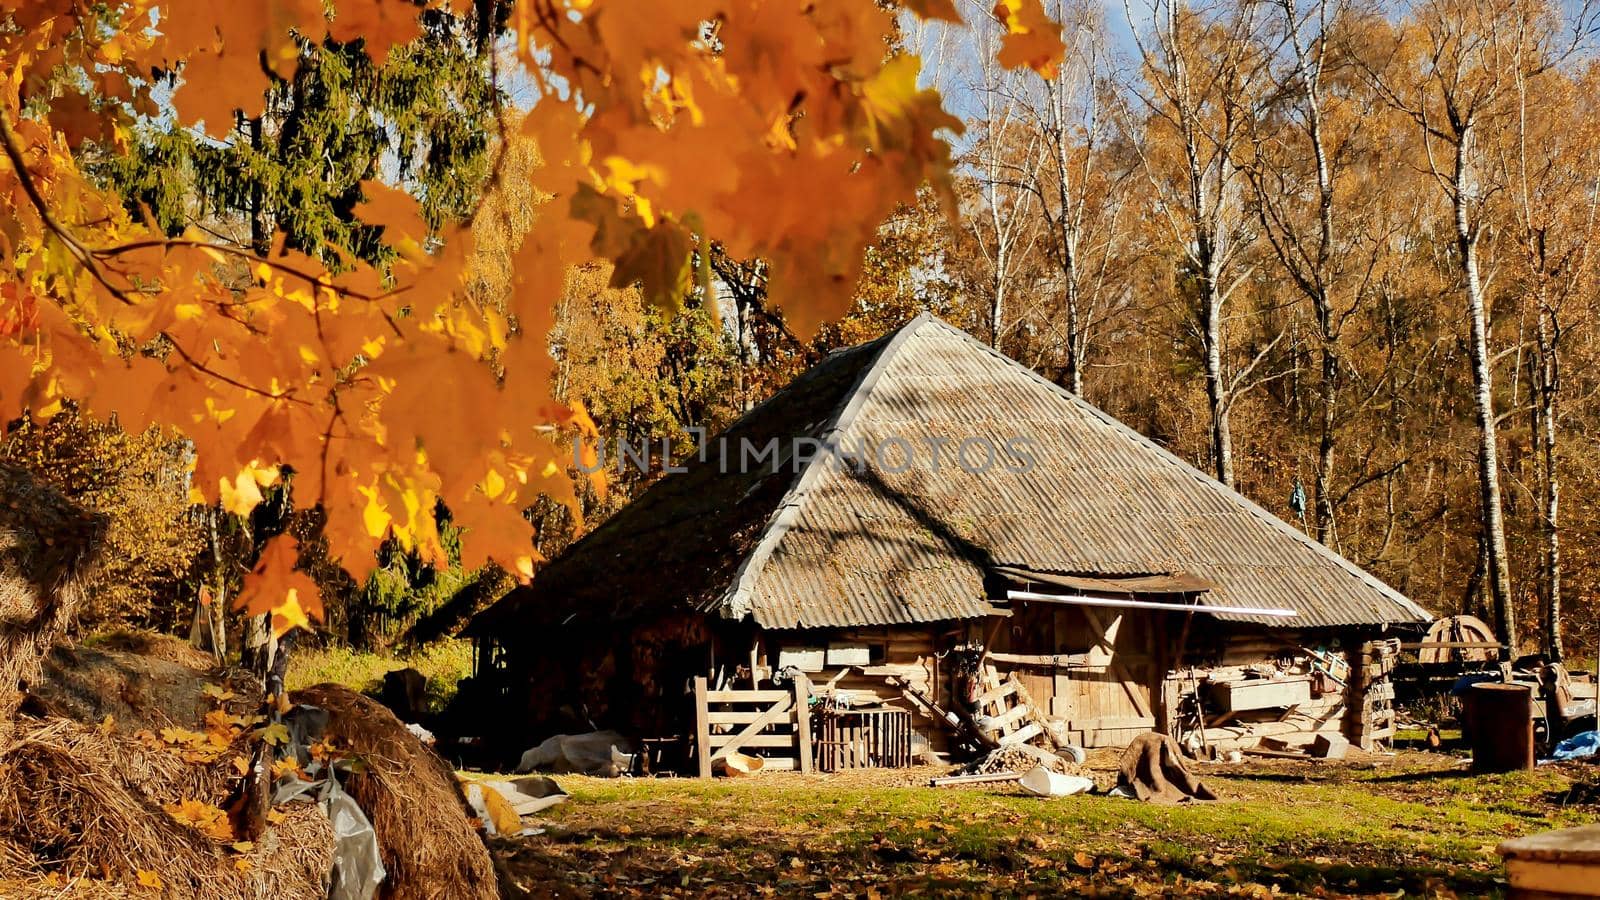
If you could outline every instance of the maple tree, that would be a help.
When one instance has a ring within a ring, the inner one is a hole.
[[[416,199],[373,172],[352,211],[390,250],[381,263],[274,236],[261,254],[190,228],[175,236],[84,170],[84,155],[128,152],[137,118],[167,115],[218,140],[267,112],[268,86],[291,76],[308,42],[358,43],[376,66],[422,34],[422,14],[443,4],[377,0],[273,0],[222,7],[193,0],[124,0],[91,6],[65,0],[4,0],[0,33],[0,138],[7,163],[0,177],[8,213],[0,243],[0,399],[7,413],[49,417],[70,401],[135,433],[154,425],[177,426],[194,443],[196,495],[246,514],[269,487],[292,475],[296,505],[321,507],[329,549],[358,580],[375,566],[374,548],[390,537],[427,562],[445,558],[434,510],[441,499],[465,531],[463,564],[495,560],[526,577],[536,561],[521,511],[539,493],[571,501],[565,450],[542,429],[592,430],[583,412],[551,401],[543,336],[570,266],[600,257],[614,264],[613,283],[638,285],[649,303],[672,305],[692,278],[690,251],[715,236],[737,257],[766,259],[771,291],[802,330],[841,308],[875,224],[925,182],[947,185],[951,154],[941,132],[960,128],[933,91],[918,87],[916,58],[886,53],[895,12],[853,0],[801,4],[550,0],[491,6],[488,18],[507,29],[493,64],[515,70],[526,104],[501,110],[502,132],[531,140],[542,164],[527,179],[543,203],[513,252],[514,288],[503,308],[475,301],[462,278],[473,245],[473,221],[431,223]],[[282,628],[319,615],[314,582],[294,570],[295,546],[287,534],[269,543],[239,598],[253,614],[271,610]],[[1062,56],[1059,33],[1036,0],[1000,0],[1001,64],[1051,70]],[[946,0],[910,2],[920,16],[957,18]]]

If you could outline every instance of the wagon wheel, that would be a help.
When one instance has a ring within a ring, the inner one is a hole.
[[[1440,619],[1434,622],[1424,638],[1424,643],[1445,642],[1470,642],[1493,643],[1497,640],[1489,626],[1478,618],[1468,615],[1459,615]],[[1490,662],[1497,658],[1497,651],[1490,648],[1424,647],[1418,651],[1419,663]]]

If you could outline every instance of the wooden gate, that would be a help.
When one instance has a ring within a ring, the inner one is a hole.
[[[709,690],[706,676],[695,677],[696,752],[700,777],[710,777],[717,760],[734,751],[761,750],[766,760],[763,768],[812,770],[812,750],[810,732],[809,683],[803,676],[796,678],[792,689]]]

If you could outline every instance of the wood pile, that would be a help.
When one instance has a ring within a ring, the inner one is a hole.
[[[1401,647],[1398,640],[1369,641],[1361,646],[1352,678],[1352,685],[1350,734],[1352,743],[1364,751],[1371,751],[1382,743],[1392,742],[1396,730],[1395,691],[1392,675],[1399,660]]]
[[[1343,654],[1280,646],[1272,654],[1246,662],[1239,650],[1228,653],[1231,664],[1186,671],[1169,678],[1168,697],[1199,691],[1204,702],[1205,724],[1184,738],[1191,752],[1215,754],[1268,747],[1275,753],[1300,753],[1320,737],[1342,736],[1350,697],[1350,682],[1355,679]],[[1253,648],[1266,654],[1265,648]]]
[[[1005,772],[1023,773],[1041,765],[1060,774],[1075,775],[1080,773],[1080,766],[1051,752],[1025,745],[1013,745],[999,748],[962,768],[962,774],[995,774]]]

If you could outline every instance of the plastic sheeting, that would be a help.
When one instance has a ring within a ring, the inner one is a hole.
[[[555,735],[523,754],[515,772],[523,774],[539,770],[611,777],[616,777],[631,771],[634,759],[634,746],[616,731],[599,731],[580,735]]]
[[[372,900],[386,875],[375,831],[369,819],[353,798],[341,789],[335,770],[310,757],[306,747],[325,732],[329,717],[327,712],[317,707],[297,705],[283,718],[291,737],[284,752],[301,762],[312,781],[290,776],[279,782],[271,800],[274,806],[300,798],[316,803],[332,825],[335,833],[334,869],[330,875],[329,900]]]
[[[332,823],[335,833],[335,865],[329,895],[330,900],[370,900],[387,874],[382,862],[375,832],[370,821],[352,797],[339,788],[336,781],[329,779],[327,795],[323,801],[323,809]]]
[[[1088,792],[1095,787],[1094,781],[1085,777],[1056,773],[1043,766],[1038,766],[1022,776],[1018,783],[1024,789],[1037,796],[1058,797]]]
[[[1556,746],[1551,755],[1551,759],[1560,760],[1585,759],[1595,757],[1600,751],[1600,732],[1594,731],[1588,731],[1573,736],[1562,741]]]

